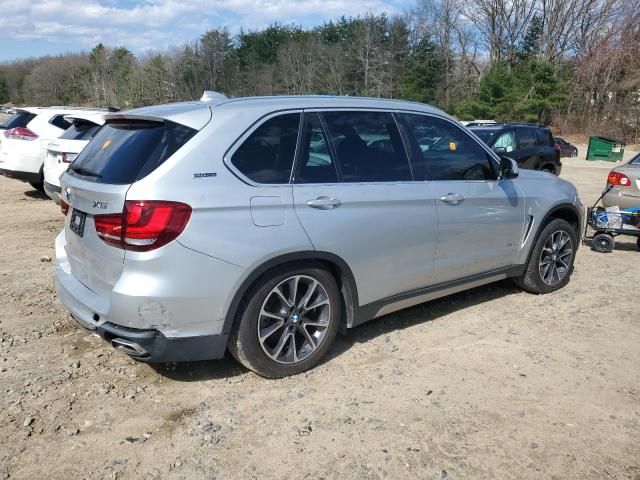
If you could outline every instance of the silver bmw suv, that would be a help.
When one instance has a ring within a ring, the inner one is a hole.
[[[573,185],[546,172],[519,171],[514,161],[496,155],[469,131],[437,109],[418,103],[362,98],[309,96],[230,99],[210,92],[200,101],[150,107],[106,115],[107,122],[61,178],[65,227],[56,240],[56,282],[58,296],[81,326],[101,336],[118,350],[142,361],[159,362],[222,358],[227,348],[244,366],[268,378],[297,374],[315,365],[329,349],[338,331],[425,301],[509,277],[529,293],[551,293],[568,283],[579,242],[583,208]]]

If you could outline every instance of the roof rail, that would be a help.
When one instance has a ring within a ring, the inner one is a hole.
[[[218,92],[207,90],[205,90],[200,100],[200,101],[219,104],[224,102],[224,101],[228,100],[228,97]]]

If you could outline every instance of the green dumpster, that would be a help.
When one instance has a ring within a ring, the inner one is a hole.
[[[586,160],[622,161],[624,153],[624,141],[607,137],[597,136],[590,136]]]

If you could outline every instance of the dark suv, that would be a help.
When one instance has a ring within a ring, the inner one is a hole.
[[[556,175],[560,175],[562,165],[560,161],[560,155],[559,148],[555,145],[553,137],[549,129],[541,126],[525,124],[498,124],[478,125],[471,124],[467,127],[489,146],[498,154],[507,156],[515,160],[521,168],[536,170],[547,171]]]

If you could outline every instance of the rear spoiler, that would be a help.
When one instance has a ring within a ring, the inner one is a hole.
[[[72,123],[78,120],[92,123],[96,125],[102,125],[104,122],[104,115],[89,114],[75,113],[76,114],[67,115],[62,118]]]

